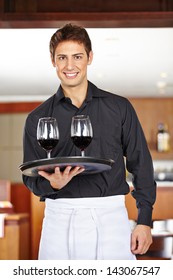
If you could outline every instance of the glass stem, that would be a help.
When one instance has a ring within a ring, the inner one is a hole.
[[[49,158],[50,160],[51,156],[51,151],[47,151],[47,158]]]
[[[83,149],[81,152],[81,156],[84,157],[85,155],[85,153]]]

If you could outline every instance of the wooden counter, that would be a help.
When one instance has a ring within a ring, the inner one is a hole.
[[[30,229],[29,228],[29,215],[24,213],[20,214],[10,214],[6,216],[5,220],[4,237],[0,239],[0,260],[28,260],[30,255],[29,236]]]

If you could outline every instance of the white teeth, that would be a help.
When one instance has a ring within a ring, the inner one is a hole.
[[[67,73],[69,74],[66,73],[67,78],[68,77],[72,77],[76,76],[76,73]]]

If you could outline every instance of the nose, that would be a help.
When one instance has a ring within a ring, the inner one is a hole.
[[[67,62],[66,66],[68,70],[73,70],[74,66],[74,62],[72,58],[68,58],[67,61]]]

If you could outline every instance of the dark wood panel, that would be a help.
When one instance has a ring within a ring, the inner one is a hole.
[[[11,183],[11,202],[13,206],[13,209],[15,213],[26,213],[30,215],[31,209],[31,194],[29,190],[28,190],[24,184],[20,183]]]
[[[1,2],[5,3],[3,4],[4,8],[4,13],[9,13],[7,12],[13,13],[20,12],[18,13],[24,12],[28,12],[28,13],[32,12],[36,12],[37,10],[37,1],[33,0],[24,0],[26,1],[20,0],[4,0]]]
[[[42,12],[104,12],[125,11],[159,11],[163,9],[163,5],[165,1],[153,0],[152,1],[148,0],[142,1],[136,0],[130,1],[132,0],[118,0],[114,1],[110,0],[107,0],[105,6],[105,0],[87,0],[87,4],[85,0],[71,0],[61,1],[51,0],[47,1],[37,0],[37,11]]]
[[[3,12],[4,14],[4,1],[2,0],[0,0],[0,17],[1,19]]]
[[[6,102],[8,103],[0,103],[0,114],[3,113],[23,113],[32,111],[32,110],[41,104],[41,102],[19,102],[13,103],[15,102],[10,103]]]
[[[107,0],[105,6],[105,0],[88,0],[87,2],[84,0],[68,0],[64,1],[50,0],[24,0],[26,1],[20,0],[3,0],[4,6],[4,10],[7,14],[7,12],[34,12],[32,11],[45,13],[46,12],[112,12],[129,11],[127,12],[136,11],[160,11],[171,10],[172,6],[172,0],[147,0],[143,1],[135,0],[118,0],[114,1],[110,0]]]
[[[130,13],[126,12],[118,13],[111,12],[113,13],[44,13],[46,14],[40,13],[29,14],[23,13],[15,14],[6,14],[0,15],[0,28],[58,28],[67,23],[70,22],[81,25],[87,28],[124,28],[135,27],[139,28],[146,27],[173,27],[173,12],[140,12],[142,13],[134,12]]]
[[[48,0],[43,2],[42,0],[37,0],[37,11],[42,12],[56,12],[54,11],[61,12],[59,11],[66,12],[72,12],[76,11],[83,12],[89,11],[87,12],[112,12],[116,11],[120,12],[129,11],[127,12],[136,11],[155,11],[170,10],[173,8],[173,4],[171,0],[136,0],[118,0],[114,1],[110,0],[107,0],[105,6],[105,0],[88,0],[86,4],[86,0],[77,0],[79,1],[73,0],[60,1],[54,0]]]
[[[101,0],[100,1],[94,0],[96,1],[88,0],[86,6],[86,1],[82,0],[78,1],[74,0],[60,1],[53,0],[49,1],[36,0],[29,0],[25,1],[21,0],[0,0],[0,6],[1,10],[0,15],[0,28],[57,28],[68,22],[71,22],[82,25],[86,27],[107,27],[111,28],[116,27],[173,27],[173,0],[155,0],[151,1],[149,0],[143,1],[133,0],[135,1],[128,0],[124,1],[118,0],[117,1],[107,0],[105,6],[105,1]]]

